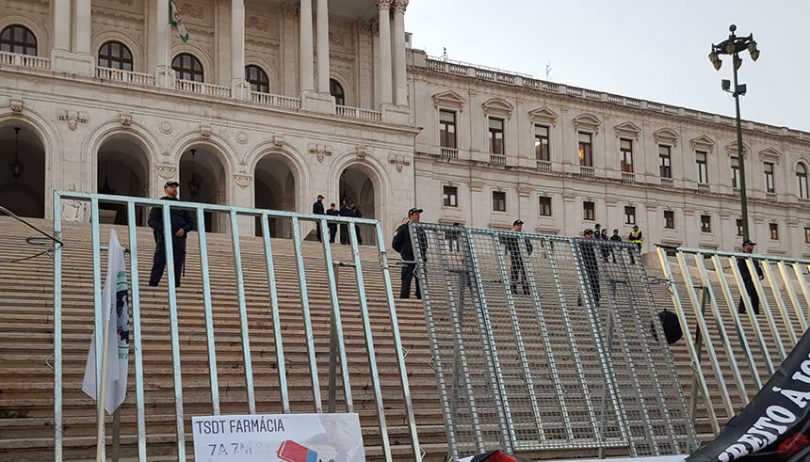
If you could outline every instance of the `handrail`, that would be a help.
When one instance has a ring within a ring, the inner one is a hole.
[[[51,251],[55,249],[57,245],[62,246],[64,245],[62,241],[33,225],[10,210],[0,205],[0,211],[29,227],[43,236],[39,238],[35,237],[29,237],[24,240],[29,244],[34,245],[39,245],[39,241],[46,240],[49,242],[54,243],[49,248],[34,255],[18,259],[0,260],[7,263],[17,263],[38,257],[44,254],[51,255]]]

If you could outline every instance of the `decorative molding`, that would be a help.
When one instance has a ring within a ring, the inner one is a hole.
[[[481,192],[486,184],[482,180],[472,179],[468,182],[468,186],[471,192]]]
[[[248,136],[245,132],[241,131],[235,135],[236,142],[242,145],[245,145],[248,141]]]
[[[293,19],[298,17],[299,13],[299,4],[296,0],[296,2],[284,2],[281,7],[283,17],[287,19]]]
[[[389,9],[392,5],[393,0],[376,0],[376,4],[379,9]]]
[[[451,90],[447,90],[433,95],[432,97],[435,107],[444,107],[458,110],[460,113],[463,109],[465,99],[457,93]]]
[[[284,146],[285,142],[284,136],[282,135],[275,135],[272,137],[272,141],[273,145],[277,148],[280,148]]]
[[[370,152],[367,145],[363,144],[358,144],[355,146],[355,150],[357,157],[361,159],[365,159]]]
[[[495,97],[488,100],[481,105],[486,115],[490,115],[499,116],[507,118],[511,118],[511,115],[514,109],[514,106],[503,98]]]
[[[85,123],[89,120],[89,116],[86,112],[82,111],[68,110],[64,109],[57,112],[57,119],[60,120],[67,121],[68,126],[71,131],[76,130],[79,123]]]
[[[580,131],[580,130],[593,133],[594,134],[598,134],[601,122],[597,116],[591,114],[585,113],[579,115],[572,119],[573,124],[576,131]]]
[[[663,144],[673,146],[677,146],[677,144],[679,137],[678,133],[675,130],[665,127],[658,130],[653,134],[655,141],[659,144]]]
[[[637,141],[642,130],[639,126],[632,122],[628,121],[619,124],[613,127],[615,132],[618,137],[631,138]]]
[[[702,135],[689,141],[692,150],[698,150],[710,152],[713,151],[715,145],[715,141],[711,138],[705,135]]]
[[[402,13],[404,14],[407,8],[409,1],[410,0],[394,0],[393,3],[393,7],[395,12],[398,13]]]
[[[738,151],[738,146],[736,140],[726,146],[726,151],[729,156],[733,156],[737,155]],[[743,142],[742,150],[745,158],[747,159],[750,150],[750,146],[747,143]]]
[[[246,19],[245,24],[246,29],[253,29],[264,32],[269,32],[270,28],[270,19],[263,16],[251,15]]]
[[[246,188],[253,183],[253,178],[251,175],[241,174],[234,174],[233,177],[235,183],[242,188]]]
[[[330,31],[328,39],[329,39],[329,44],[337,48],[346,49],[346,39],[344,35],[336,32]]]
[[[199,127],[200,135],[205,138],[209,138],[211,134],[211,126],[208,124],[200,124]]]
[[[202,6],[196,6],[185,1],[182,5],[178,5],[178,10],[182,15],[186,15],[189,17],[201,20],[205,19],[205,8]]]
[[[544,107],[537,108],[529,112],[528,114],[533,123],[539,123],[548,125],[555,126],[559,117],[559,115],[555,112],[549,108],[544,106]]]
[[[759,152],[759,156],[762,161],[768,161],[773,162],[777,164],[780,164],[783,156],[781,152],[771,147],[769,147]]]
[[[398,172],[402,172],[403,168],[410,165],[411,161],[410,157],[406,155],[393,153],[389,153],[388,159],[391,164],[395,165]]]
[[[168,121],[162,121],[159,125],[159,131],[165,135],[169,135],[173,132],[173,128],[172,124]]]
[[[132,115],[130,111],[126,110],[119,112],[119,119],[122,126],[126,127],[130,127],[132,123]]]
[[[319,162],[322,163],[324,158],[332,155],[332,146],[327,144],[322,144],[310,143],[308,146],[309,153],[317,156]]]
[[[176,173],[177,169],[174,165],[158,164],[156,167],[157,172],[160,177],[166,179],[171,179],[175,178]]]
[[[10,102],[10,107],[12,111],[13,112],[18,114],[22,112],[24,108],[24,103],[22,100],[16,99],[11,99]]]

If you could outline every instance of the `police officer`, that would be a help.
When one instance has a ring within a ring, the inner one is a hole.
[[[195,230],[195,220],[192,211],[175,208],[170,208],[170,220],[175,280],[175,287],[180,287],[182,269],[184,265],[186,252],[186,239],[189,232]],[[158,286],[166,265],[165,244],[165,237],[162,207],[152,207],[148,219],[148,226],[152,228],[156,244],[149,284],[153,287]],[[165,195],[161,200],[178,201],[178,189],[179,183],[175,181],[167,181],[164,186]]]
[[[600,286],[598,264],[595,249],[596,243],[592,241],[595,239],[594,232],[592,229],[586,229],[583,234],[584,240],[580,240],[578,243],[580,250],[586,276],[595,305],[599,306],[601,295],[601,290]],[[581,298],[577,303],[581,306]]]
[[[759,314],[759,310],[760,300],[750,271],[746,262],[747,258],[737,258],[737,265],[746,290],[751,300],[752,307],[755,314]],[[743,253],[752,254],[756,244],[750,240],[745,240],[742,245]],[[760,280],[764,279],[763,271],[757,259],[752,258],[752,263]],[[746,313],[746,308],[741,295],[738,307],[738,313]]]
[[[407,299],[410,295],[411,282],[414,277],[414,272],[416,267],[415,256],[413,250],[409,225],[411,222],[418,223],[423,209],[415,208],[411,208],[408,212],[408,221],[399,226],[396,231],[392,244],[392,248],[401,254],[402,259],[405,263],[401,271],[401,283],[400,298]],[[423,261],[427,260],[426,254],[427,248],[427,238],[425,232],[420,229],[417,232],[417,238],[422,256]],[[421,300],[421,292],[419,282],[417,278],[416,283],[416,298]]]
[[[333,222],[328,222],[328,227],[330,235],[330,243],[335,243],[335,238],[337,234],[337,224]],[[339,212],[336,208],[336,204],[331,202],[330,208],[324,213],[329,216],[339,216]]]
[[[324,215],[325,213],[323,202],[324,196],[318,195],[316,200],[313,204],[312,209],[312,213],[316,215]],[[320,223],[316,221],[316,237],[319,242],[321,241],[321,230]]]
[[[503,236],[500,241],[506,248],[510,255],[511,265],[511,269],[510,280],[512,293],[516,295],[519,282],[522,287],[522,292],[525,296],[530,294],[528,280],[518,238],[514,236]],[[518,219],[513,222],[513,232],[522,232],[523,221]],[[527,254],[531,255],[533,250],[533,246],[527,237],[525,242]]]
[[[342,199],[342,205],[339,211],[339,216],[349,217],[353,216],[353,212],[349,205],[351,201],[347,198]],[[340,243],[344,245],[349,244],[349,231],[347,223],[340,223]]]
[[[628,240],[632,243],[637,247],[639,253],[641,253],[643,240],[643,234],[639,229],[638,225],[634,225],[633,228],[628,237]]]

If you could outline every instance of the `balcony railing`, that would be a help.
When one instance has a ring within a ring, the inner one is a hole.
[[[674,181],[672,178],[662,177],[660,178],[661,186],[670,188],[674,187]]]
[[[155,79],[154,75],[129,71],[100,67],[96,67],[96,77],[103,80],[109,80],[147,86],[155,86]]]
[[[338,116],[343,117],[375,121],[379,121],[382,119],[381,112],[373,110],[341,105],[337,105],[336,108]]]
[[[251,94],[252,101],[262,104],[289,109],[301,109],[301,100],[297,98],[267,93],[253,92]]]
[[[537,170],[543,172],[551,172],[552,170],[552,165],[551,161],[542,160],[538,160],[536,161],[537,165]]]
[[[622,182],[627,183],[634,183],[635,181],[635,173],[633,172],[622,172]]]
[[[4,52],[0,52],[0,65],[9,65],[35,69],[40,70],[50,70],[50,60],[49,58]]]
[[[580,174],[583,176],[595,176],[595,171],[594,167],[586,166],[580,166]]]
[[[200,94],[208,96],[223,98],[231,98],[231,89],[228,87],[221,86],[199,82],[186,80],[177,80],[175,87],[177,90],[182,91]]]
[[[443,159],[458,159],[458,149],[454,148],[442,147],[440,149],[440,157]]]
[[[697,186],[697,190],[700,192],[710,192],[711,190],[710,184],[706,183],[698,183]]]
[[[490,154],[490,163],[494,165],[506,165],[506,157],[505,155],[495,154]]]

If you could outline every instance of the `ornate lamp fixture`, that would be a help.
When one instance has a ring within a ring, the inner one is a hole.
[[[188,186],[190,195],[195,196],[197,195],[199,191],[200,183],[197,177],[196,178],[195,161],[196,149],[191,149],[192,159],[192,174],[190,179],[187,184]]]
[[[9,164],[12,174],[15,179],[19,179],[24,166],[20,161],[19,158],[18,140],[20,129],[19,127],[14,127],[15,135],[15,157],[13,162]]]

